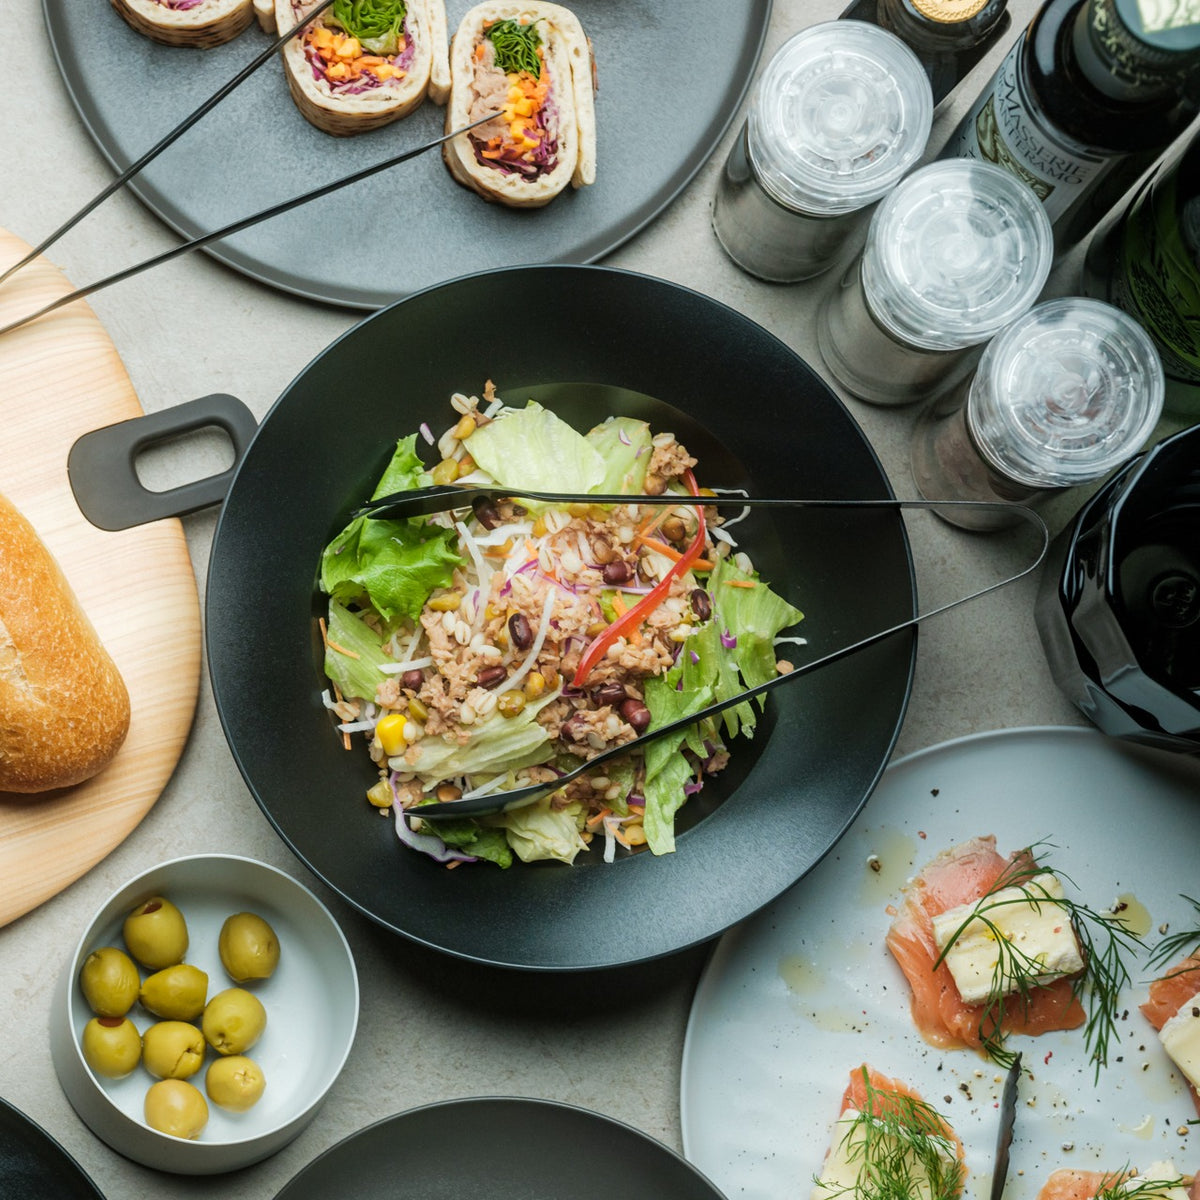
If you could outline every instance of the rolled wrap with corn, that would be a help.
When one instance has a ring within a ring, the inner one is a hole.
[[[408,115],[427,97],[443,105],[450,90],[446,22],[443,0],[337,0],[281,49],[287,82],[294,101],[309,123],[335,136],[349,136],[372,130]],[[315,0],[275,0],[268,20],[264,4],[259,0],[260,22],[282,33],[298,24],[315,5]]]
[[[155,41],[167,45],[209,48],[233,39],[251,24],[255,17],[254,0],[111,0],[113,7],[134,30]]]
[[[576,188],[595,182],[596,134],[592,48],[576,15],[557,4],[490,0],[471,9],[463,18],[450,49],[451,87],[446,116],[446,131],[461,127],[498,110],[501,116],[445,144],[442,155],[453,177],[485,198],[515,207],[543,207],[569,185]]]

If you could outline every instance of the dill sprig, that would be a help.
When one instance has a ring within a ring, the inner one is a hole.
[[[538,53],[542,40],[534,21],[524,25],[513,19],[504,19],[494,22],[486,31],[486,35],[491,41],[495,49],[495,65],[506,74],[514,74],[524,71],[539,80],[541,72],[541,58]]]
[[[1187,957],[1200,947],[1200,928],[1190,928],[1164,937],[1155,948],[1147,960],[1147,965],[1152,968],[1160,966],[1178,957]],[[1200,920],[1200,901],[1181,893],[1181,898],[1190,903]],[[1178,974],[1182,974],[1198,969],[1195,967],[1185,967],[1164,977],[1171,978]]]
[[[866,1066],[861,1069],[865,1089],[864,1102],[838,1145],[845,1147],[847,1161],[860,1164],[853,1188],[844,1188],[814,1179],[830,1197],[852,1195],[858,1200],[954,1200],[961,1195],[966,1174],[945,1120],[931,1105],[916,1097],[873,1087]]]
[[[1184,1185],[1184,1179],[1181,1175],[1170,1179],[1137,1179],[1132,1169],[1127,1167],[1123,1171],[1106,1174],[1092,1200],[1149,1200],[1162,1196],[1167,1189]]]
[[[1045,851],[1054,847],[1048,842],[1038,842],[1019,854],[982,896],[948,940],[934,964],[934,970],[945,960],[946,954],[971,923],[979,919],[995,939],[998,954],[988,999],[982,1006],[978,1028],[984,1053],[999,1065],[1010,1068],[1017,1055],[1005,1045],[1007,1034],[1002,1025],[1009,1001],[1015,1001],[1024,1017],[1028,1012],[1036,992],[1067,976],[1048,977],[1044,963],[1015,946],[987,914],[1010,904],[1031,904],[1039,913],[1042,903],[1051,905],[1067,913],[1080,946],[1085,968],[1071,978],[1072,993],[1083,1004],[1086,1015],[1084,1040],[1097,1074],[1107,1064],[1110,1045],[1121,1038],[1117,1029],[1120,991],[1132,983],[1123,956],[1144,946],[1143,941],[1110,913],[1100,913],[1070,898],[1050,896],[1034,877],[1048,873],[1075,886],[1065,873],[1051,870],[1043,860]],[[990,897],[1012,887],[1023,893],[1020,897],[989,901]]]

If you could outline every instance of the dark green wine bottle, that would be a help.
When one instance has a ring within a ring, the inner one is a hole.
[[[1166,409],[1200,419],[1200,136],[1198,132],[1179,152],[1166,160],[1141,184],[1129,202],[1100,227],[1089,246],[1084,261],[1082,291],[1124,309],[1147,330],[1159,351],[1167,382]]]
[[[959,155],[992,161],[1022,178],[1040,198],[1050,215],[1059,252],[1084,239],[1115,202],[1185,129],[1200,110],[1200,21],[1161,29],[1143,24],[1138,0],[1047,0],[947,143],[942,157]]]

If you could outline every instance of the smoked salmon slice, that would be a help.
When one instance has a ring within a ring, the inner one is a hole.
[[[1200,991],[1200,948],[1169,968],[1163,975],[1149,985],[1147,1001],[1140,1005],[1139,1009],[1155,1029],[1161,1031],[1163,1027],[1184,1005],[1195,1001]],[[1188,1082],[1188,1087],[1198,1114],[1200,1114],[1200,1092]]]
[[[1106,1173],[1086,1170],[1060,1169],[1052,1173],[1038,1194],[1037,1200],[1091,1200],[1101,1192],[1111,1190],[1125,1180],[1133,1178],[1136,1172],[1128,1171]],[[1200,1179],[1184,1179],[1191,1200],[1200,1200]]]
[[[1087,1016],[1069,978],[1032,988],[1027,997],[1012,995],[987,1014],[983,1005],[964,1005],[946,962],[938,963],[939,953],[933,933],[933,917],[961,905],[975,903],[1003,880],[1012,884],[1034,860],[1026,849],[1005,857],[998,853],[994,835],[975,838],[938,854],[905,889],[904,898],[886,936],[886,944],[910,984],[912,1018],[923,1039],[940,1048],[981,1047],[1009,1034],[1036,1035],[1053,1030],[1073,1029],[1083,1024]]]
[[[905,1195],[914,1200],[955,1200],[962,1195],[967,1173],[962,1143],[946,1120],[914,1090],[900,1080],[885,1075],[865,1063],[851,1071],[823,1171],[813,1190],[811,1200],[863,1200],[867,1197]]]

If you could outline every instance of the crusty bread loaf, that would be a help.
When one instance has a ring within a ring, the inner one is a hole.
[[[98,773],[113,759],[126,737],[130,719],[129,696],[120,674],[79,604],[65,576],[28,521],[7,499],[0,495],[0,792],[34,793],[75,785]]]
[[[156,0],[111,0],[112,5],[133,29],[153,40],[168,45],[208,48],[222,44],[237,36],[252,23],[255,13],[253,0],[205,0],[190,8],[173,8]]]
[[[448,45],[444,0],[407,0],[404,29],[410,44],[403,76],[354,94],[333,87],[327,78],[318,78],[308,57],[304,33],[290,39],[281,50],[287,83],[293,99],[303,116],[316,127],[335,136],[350,136],[372,130],[409,115],[427,96],[437,104],[445,104],[449,89]],[[312,4],[312,0],[274,0],[274,26],[280,34],[296,26]],[[337,28],[330,8],[314,19],[314,27]]]
[[[507,118],[482,126],[445,144],[442,155],[454,179],[485,197],[513,207],[539,207],[548,203],[569,184],[576,188],[595,182],[596,134],[592,49],[577,17],[568,9],[557,4],[515,0],[488,0],[471,9],[463,18],[450,46],[451,89],[446,114],[446,132],[465,126],[497,105],[480,94],[476,72],[496,74],[486,42],[486,30],[497,21],[511,20],[523,24],[534,24],[541,38],[541,49],[550,89],[544,109],[548,135],[557,141],[552,164],[538,164],[538,172],[530,176],[481,162],[476,150],[491,145],[488,139],[503,143]]]

